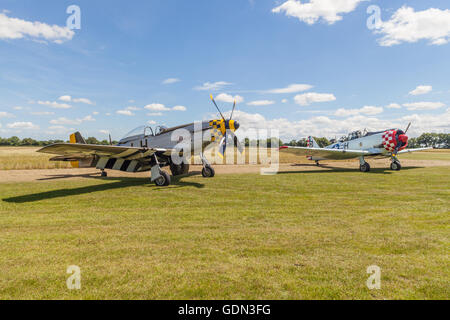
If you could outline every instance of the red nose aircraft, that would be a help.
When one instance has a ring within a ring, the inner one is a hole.
[[[397,171],[401,170],[401,165],[397,156],[400,154],[431,149],[432,148],[406,149],[408,145],[408,137],[406,134],[411,124],[409,124],[406,130],[396,129],[391,129],[375,132],[367,132],[355,131],[331,145],[321,149],[313,137],[308,137],[308,147],[300,147],[282,146],[279,150],[301,156],[305,156],[310,160],[315,161],[317,165],[322,160],[340,160],[356,158],[360,158],[360,171],[365,172],[370,172],[370,165],[365,160],[366,157],[376,158],[391,157],[391,169]]]

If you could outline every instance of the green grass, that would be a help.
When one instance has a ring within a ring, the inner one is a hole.
[[[0,299],[211,299],[448,299],[450,279],[449,249],[450,167],[408,168],[398,173],[375,168],[369,175],[353,170],[343,170],[332,172],[312,172],[282,173],[276,176],[244,175],[223,175],[210,180],[195,176],[182,178],[167,188],[157,188],[144,179],[120,178],[20,183],[0,183]],[[66,287],[68,265],[78,265],[82,272],[82,291],[69,291]],[[368,290],[366,268],[375,264],[382,268],[382,290]]]

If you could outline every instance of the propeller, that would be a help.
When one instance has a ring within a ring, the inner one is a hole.
[[[112,147],[112,143],[111,134],[109,134],[109,142]]]
[[[402,143],[406,144],[408,139],[408,137],[406,135],[411,126],[411,122],[410,122],[407,127],[403,134],[400,135],[397,140],[397,145],[394,152],[394,155],[398,155],[396,154],[398,153],[400,148],[402,147]],[[404,136],[403,138],[407,139],[405,140],[407,141],[400,141],[402,137],[400,136]]]
[[[230,117],[230,119],[228,120],[232,120],[232,118],[236,105],[236,100],[234,100],[234,102],[232,110]]]
[[[211,93],[210,97],[216,108],[220,114],[223,120],[225,121],[225,119],[222,113],[216,103],[214,99],[212,94]]]
[[[220,114],[222,118],[225,123],[226,130],[224,136],[220,142],[219,153],[223,158],[224,155],[227,147],[228,141],[228,134],[232,138],[235,146],[236,146],[241,154],[244,150],[243,146],[242,146],[237,137],[234,133],[230,128],[230,123],[232,120],[233,115],[236,107],[236,101],[234,101],[234,102],[231,114],[229,120],[227,121],[221,111],[211,94],[210,97],[216,108]],[[238,122],[234,122],[234,127],[236,131],[239,127],[239,126]]]
[[[405,135],[407,133],[410,128],[411,124],[411,122],[410,122],[407,127],[405,131]]]

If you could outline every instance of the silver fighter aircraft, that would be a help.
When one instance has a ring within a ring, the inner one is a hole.
[[[367,132],[356,131],[351,133],[346,137],[341,138],[340,140],[324,148],[321,149],[313,137],[308,137],[308,147],[300,147],[282,146],[279,150],[301,156],[305,156],[310,160],[315,161],[318,166],[320,161],[329,159],[334,160],[340,160],[356,158],[360,158],[360,172],[370,172],[370,165],[365,160],[365,158],[380,158],[391,157],[391,170],[401,171],[401,164],[397,156],[400,154],[432,149],[430,148],[406,149],[408,142],[407,130],[410,128],[411,122],[405,131],[398,129],[390,129],[377,132]]]
[[[238,122],[231,119],[236,106],[235,101],[229,120],[225,119],[211,94],[211,99],[221,116],[221,119],[205,121],[168,128],[160,126],[153,129],[147,126],[139,127],[129,133],[114,146],[94,145],[87,144],[79,132],[70,135],[70,143],[59,143],[41,148],[38,152],[58,155],[50,161],[70,161],[73,167],[82,168],[88,168],[95,167],[101,171],[103,178],[107,176],[106,169],[117,170],[128,172],[138,172],[151,171],[151,181],[158,186],[168,186],[171,181],[170,175],[160,168],[169,166],[173,176],[186,174],[189,170],[189,160],[187,156],[200,156],[203,165],[202,174],[205,178],[214,177],[215,171],[203,154],[206,149],[220,142],[219,153],[223,157],[228,143],[233,141],[241,153],[243,148],[234,133],[240,126]]]

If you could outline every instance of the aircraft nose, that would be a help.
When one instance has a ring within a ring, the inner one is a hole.
[[[240,126],[239,122],[235,121],[234,124],[235,130],[238,130]]]
[[[406,144],[408,141],[408,136],[407,136],[404,134],[399,136],[399,140],[404,144]]]

